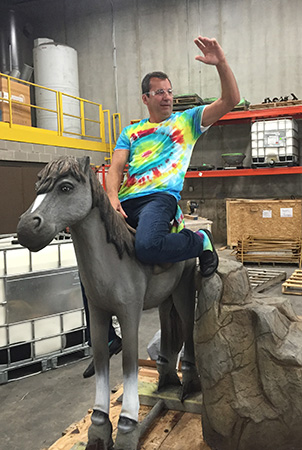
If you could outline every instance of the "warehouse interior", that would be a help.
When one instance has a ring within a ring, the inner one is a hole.
[[[288,279],[301,263],[302,134],[301,39],[298,30],[302,3],[298,0],[151,0],[2,0],[0,7],[2,22],[0,33],[0,217],[0,386],[1,419],[0,432],[0,447],[9,450],[44,450],[52,445],[69,425],[83,417],[92,406],[94,394],[94,378],[85,379],[81,376],[90,360],[75,257],[69,238],[63,233],[55,245],[35,256],[14,244],[19,217],[34,200],[37,175],[48,162],[60,156],[89,156],[92,165],[97,168],[100,181],[104,181],[115,143],[122,129],[130,123],[147,117],[148,111],[141,99],[141,80],[146,73],[157,70],[167,73],[172,81],[174,96],[174,111],[208,103],[220,96],[220,81],[213,67],[200,64],[195,58],[197,50],[193,39],[199,35],[215,37],[222,47],[239,85],[241,103],[199,138],[194,148],[180,203],[184,213],[202,218],[210,225],[219,254],[254,267],[284,271]],[[251,234],[266,239],[273,237],[296,246],[289,260],[244,260],[243,251],[238,257],[238,243]],[[62,311],[59,300],[43,310],[36,296],[31,305],[40,310],[29,316],[26,309],[16,310],[13,303],[16,293],[31,297],[36,274],[46,290],[59,297],[64,288],[72,286]],[[148,359],[147,346],[159,327],[158,311],[144,311],[140,328],[139,358]],[[19,352],[29,352],[29,344],[19,345],[20,335],[26,332],[33,346],[30,328],[40,326],[40,337],[33,345],[44,344],[48,350],[35,348],[37,357],[21,368],[23,356],[14,356]],[[111,389],[122,381],[120,353],[111,359]],[[260,133],[264,131],[267,141],[276,136],[282,143],[271,142],[259,150]],[[302,314],[299,294],[288,298],[297,314]],[[53,325],[47,321],[50,316],[58,318],[56,331],[48,332]],[[281,294],[281,283],[267,291],[272,295]],[[44,354],[56,355],[60,351],[59,366]],[[234,162],[226,162],[225,154],[240,155]],[[61,67],[69,64],[70,85]],[[44,55],[39,51],[46,47],[55,50]],[[24,267],[30,267],[29,274],[25,274]],[[12,329],[17,323],[21,331]],[[56,51],[62,52],[59,62]],[[60,348],[64,340],[64,353]]]

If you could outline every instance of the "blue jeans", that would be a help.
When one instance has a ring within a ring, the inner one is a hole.
[[[177,233],[170,233],[170,222],[174,219],[177,207],[177,201],[175,197],[169,194],[163,193],[158,193],[140,197],[122,202],[122,206],[128,217],[127,221],[129,225],[136,229],[135,249],[137,258],[142,262],[148,264],[173,263],[199,256],[202,252],[203,246],[201,238],[189,229],[184,229]]]

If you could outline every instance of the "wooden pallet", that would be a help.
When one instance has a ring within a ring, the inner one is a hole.
[[[201,415],[196,413],[165,409],[142,437],[140,444],[140,450],[181,450],[185,449],[196,450],[211,450],[204,441],[202,436]],[[91,423],[91,410],[89,410],[87,415],[78,422],[71,425],[63,432],[63,436],[50,447],[43,450],[84,450],[87,442],[87,435],[88,429]],[[122,394],[122,387],[119,387],[116,392],[111,395],[110,419],[113,426],[113,438],[114,440],[117,432],[117,424],[121,408],[121,404],[119,400]],[[157,379],[158,374],[154,367],[154,363],[150,361],[149,367],[144,367],[139,370],[139,383],[154,383]],[[151,410],[151,406],[140,405],[139,420],[141,422]]]
[[[265,269],[258,269],[248,268],[247,270],[250,282],[252,289],[256,292],[262,292],[267,289],[281,282],[286,279],[286,272],[284,271]]]
[[[302,270],[298,269],[294,271],[294,272],[282,285],[282,293],[285,294],[302,295]]]
[[[191,94],[187,95],[183,95],[175,96],[173,98],[173,104],[175,105],[179,104],[194,105],[201,105],[203,104],[203,100],[196,94]]]
[[[270,263],[274,264],[277,263],[288,263],[286,264],[297,263],[301,268],[301,239],[289,239],[287,240],[283,239],[265,238],[265,239],[253,237],[248,237],[238,241],[236,255],[236,259],[242,262],[242,263],[247,262]]]

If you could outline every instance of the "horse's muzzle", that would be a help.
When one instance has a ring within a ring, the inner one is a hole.
[[[28,248],[31,252],[36,252],[42,249],[50,243],[57,233],[55,225],[51,223],[46,223],[43,218],[43,217],[38,214],[26,214],[26,213],[21,216],[17,228],[17,235],[19,243],[23,246]]]

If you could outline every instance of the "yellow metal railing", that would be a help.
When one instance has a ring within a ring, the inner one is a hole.
[[[113,124],[113,136],[112,133],[110,110],[103,110],[101,104],[75,96],[63,93],[54,89],[49,88],[30,82],[22,80],[0,73],[0,112],[2,112],[2,122],[0,122],[1,132],[1,138],[11,140],[19,140],[23,130],[23,135],[27,137],[31,134],[30,142],[48,145],[66,146],[72,148],[81,148],[109,153],[109,157],[105,157],[105,161],[111,160],[112,156],[113,146],[116,141],[117,131],[116,122],[118,120],[119,132],[121,128],[121,123],[120,114],[117,113],[112,116]],[[14,95],[14,92],[19,85],[31,86],[35,88],[36,97],[40,89],[44,90],[50,93],[54,96],[50,103],[52,103],[50,107],[40,106],[31,102],[29,93],[26,97],[23,95]],[[36,118],[43,112],[47,112],[56,115],[56,121],[52,120],[51,129],[40,128],[31,126],[31,111],[36,110]],[[70,130],[66,125],[67,121],[72,121],[77,124],[76,130]],[[64,108],[64,102],[69,103],[73,102],[76,111],[71,111],[69,106]],[[27,118],[29,123],[20,121],[20,114],[22,117],[22,111]],[[89,109],[90,114],[88,116],[85,108]],[[45,142],[42,142],[44,133]],[[24,138],[24,142],[29,140]],[[19,129],[22,124],[22,130]]]

